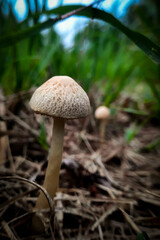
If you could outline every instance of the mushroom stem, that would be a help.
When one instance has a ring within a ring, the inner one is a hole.
[[[101,141],[104,141],[105,135],[105,129],[107,122],[107,120],[106,119],[102,119],[100,123],[100,135]]]
[[[53,198],[55,194],[58,187],[59,181],[59,174],[61,166],[62,158],[63,146],[64,130],[65,120],[62,118],[54,118],[53,132],[52,135],[51,146],[48,158],[48,165],[44,182],[44,187],[47,191],[49,194],[51,198]],[[40,209],[49,208],[48,203],[43,193],[40,193],[35,207],[36,209]]]

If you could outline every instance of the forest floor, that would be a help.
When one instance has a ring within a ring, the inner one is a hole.
[[[146,148],[160,136],[160,124],[154,120],[150,121],[142,127],[130,143],[127,144],[124,136],[127,128],[136,121],[141,122],[144,117],[126,113],[120,112],[109,120],[106,127],[105,140],[101,141],[99,135],[99,122],[95,120],[93,112],[88,118],[77,120],[67,120],[65,128],[64,147],[59,188],[54,199],[54,210],[50,209],[38,211],[34,209],[37,197],[39,193],[39,185],[32,185],[35,183],[42,185],[47,165],[48,146],[50,145],[52,124],[52,119],[38,115],[33,113],[29,106],[28,101],[32,93],[32,89],[28,92],[24,92],[6,97],[1,92],[0,97],[0,239],[3,240],[11,239],[15,240],[46,239],[68,239],[89,240],[93,239],[120,240],[160,240],[160,150],[158,147],[152,148]],[[44,231],[40,233],[33,233],[30,224],[32,218],[35,213],[42,224]]]

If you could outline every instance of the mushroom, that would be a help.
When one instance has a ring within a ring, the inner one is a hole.
[[[48,166],[46,172],[44,183],[44,187],[49,194],[52,199],[56,192],[59,182],[59,174],[61,165],[63,148],[64,128],[66,118],[67,119],[75,119],[85,117],[90,114],[90,104],[88,96],[85,92],[76,81],[71,78],[67,76],[54,76],[39,87],[33,94],[30,101],[30,105],[33,111],[40,114],[50,116],[54,118],[53,130],[52,134],[51,145],[48,157]],[[38,209],[49,208],[48,203],[46,199],[42,193],[40,193],[35,208]]]
[[[106,124],[110,116],[110,112],[109,108],[108,108],[105,106],[101,106],[97,108],[95,112],[95,118],[99,120],[100,120],[100,137],[102,141],[104,140],[105,130]]]

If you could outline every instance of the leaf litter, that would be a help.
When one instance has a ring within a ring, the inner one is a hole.
[[[0,91],[0,239],[4,240],[11,239],[17,240],[42,239],[82,239],[86,240],[93,239],[126,240],[139,239],[160,239],[160,150],[158,147],[151,151],[145,151],[145,146],[160,136],[160,126],[149,123],[144,126],[131,142],[127,144],[124,137],[125,129],[136,119],[132,119],[132,114],[121,112],[107,123],[105,139],[102,143],[99,137],[98,128],[99,122],[94,119],[93,114],[86,119],[74,120],[67,120],[65,129],[64,148],[62,163],[59,188],[53,202],[50,202],[51,208],[49,209],[38,211],[34,209],[39,190],[43,190],[43,183],[47,161],[47,151],[44,143],[50,146],[52,119],[35,114],[29,109],[28,100],[33,90],[26,92],[21,92],[17,94],[6,97]],[[30,223],[34,213],[38,218],[44,231],[38,234],[32,231]],[[44,122],[45,134],[40,136],[40,128]],[[41,137],[43,141],[38,140]],[[50,197],[45,193],[47,198]]]

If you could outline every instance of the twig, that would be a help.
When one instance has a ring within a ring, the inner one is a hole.
[[[97,228],[99,224],[104,221],[106,217],[107,217],[119,208],[118,207],[117,205],[112,205],[106,212],[105,211],[103,215],[102,213],[102,216],[95,222],[91,228],[92,231],[95,230],[96,226]]]
[[[12,224],[17,221],[31,214],[32,213],[34,212],[26,212],[26,213],[17,217],[16,217],[8,222],[8,225]],[[0,228],[1,230],[1,226]]]
[[[9,177],[0,177],[0,180],[18,180],[23,181],[25,182],[33,185],[42,191],[46,198],[48,202],[50,210],[50,227],[52,238],[54,240],[54,235],[53,232],[54,232],[53,228],[54,230],[53,225],[53,201],[46,190],[43,187],[36,183],[27,179],[20,177],[16,176],[18,177],[12,176],[14,177],[7,176]]]
[[[63,193],[59,192],[58,191],[57,196],[59,199],[57,201],[57,210],[58,210],[56,214],[55,213],[55,217],[57,221],[57,223],[59,227],[59,233],[61,240],[64,240],[63,231],[62,232],[63,226],[63,218],[64,220],[63,206],[62,199],[61,201],[62,194]]]
[[[119,188],[120,188],[119,184],[115,181],[114,180],[110,175],[108,171],[105,167],[101,159],[101,156],[96,153],[97,154],[93,154],[93,159],[95,162],[100,168],[106,178],[110,184]]]
[[[14,121],[18,124],[23,128],[24,128],[30,132],[33,136],[38,137],[39,137],[39,135],[38,131],[35,130],[30,127],[27,123],[23,121],[17,116],[12,113],[13,112],[8,111]]]
[[[92,147],[88,140],[86,135],[85,135],[84,131],[82,131],[80,136],[81,136],[82,139],[86,145],[91,154],[95,152]]]
[[[82,218],[93,220],[94,218],[88,214],[84,213],[78,209],[75,209],[70,207],[66,207],[66,208],[62,210],[64,211],[62,212],[67,213],[79,216],[84,217]]]
[[[156,197],[160,198],[160,195],[156,193],[152,192],[147,189],[145,189],[146,192]]]
[[[141,231],[138,227],[133,221],[130,217],[124,210],[122,207],[118,207],[119,211],[120,210],[127,221],[136,232],[137,233],[141,233]],[[108,189],[108,193],[111,197],[112,199],[116,199],[115,195],[114,194],[111,190],[112,189]]]
[[[87,201],[95,203],[109,203],[126,204],[132,204],[136,205],[137,203],[137,201],[135,200],[123,198],[117,198],[119,199],[114,198],[113,200],[113,198],[103,197],[102,198],[98,197],[95,198],[91,197],[84,197],[84,200],[83,201],[81,200],[82,203]],[[55,196],[54,200],[57,201],[59,200],[64,201],[77,201],[79,198],[79,196],[72,196],[68,194],[64,194],[64,192],[61,197]]]
[[[10,239],[13,240],[18,240],[16,236],[15,236],[13,232],[6,221],[3,220],[1,223],[3,228],[7,234]]]
[[[0,132],[2,132],[2,136],[0,138],[0,162],[6,162],[7,154],[8,152],[8,157],[10,164],[11,170],[14,172],[15,169],[14,166],[13,158],[11,152],[9,140],[8,136],[6,135],[3,136],[3,132],[8,132],[7,130],[7,126],[5,122],[0,120]],[[6,108],[4,102],[1,102],[0,100],[0,117],[4,117],[6,113]],[[5,100],[3,93],[0,88],[0,97],[4,98]]]
[[[120,210],[127,221],[135,231],[137,234],[140,233],[141,233],[141,231],[133,221],[130,217],[124,210],[123,208],[119,208],[119,210]]]
[[[24,196],[36,190],[34,189],[35,190],[31,189],[33,190],[29,190],[21,194],[20,194],[17,196],[11,199],[10,199],[4,203],[5,204],[0,205],[0,212],[3,208],[7,208],[6,209],[12,204],[16,201],[20,199]]]
[[[98,228],[100,239],[100,240],[104,240],[103,233],[102,229],[100,224],[99,223]]]

